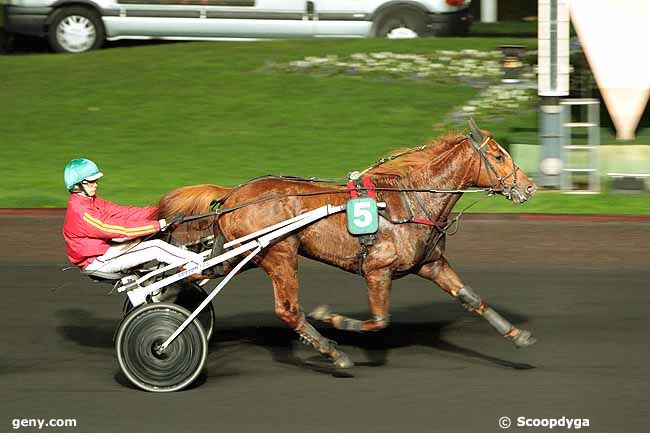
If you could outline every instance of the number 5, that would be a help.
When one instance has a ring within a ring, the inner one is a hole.
[[[366,201],[355,202],[353,211],[354,223],[357,227],[362,228],[368,227],[372,222],[373,218],[371,211],[370,212],[371,202]]]

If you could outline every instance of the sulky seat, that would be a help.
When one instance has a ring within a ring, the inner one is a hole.
[[[95,270],[81,270],[81,274],[87,276],[96,281],[103,282],[109,282],[111,283],[121,279],[125,276],[125,274],[119,273],[106,272]]]

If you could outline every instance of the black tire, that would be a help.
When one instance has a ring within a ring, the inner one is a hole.
[[[130,313],[120,325],[115,344],[118,362],[122,371],[131,383],[144,390],[152,392],[171,392],[180,390],[194,382],[203,368],[207,355],[207,342],[202,326],[195,320],[188,325],[161,354],[156,352],[156,348],[166,341],[190,315],[187,310],[174,304],[157,303],[142,305]]]
[[[390,37],[391,33],[396,29],[403,28],[409,29],[420,37],[427,35],[426,17],[423,12],[413,8],[404,7],[390,10],[382,14],[377,21],[375,33],[377,37]]]
[[[51,18],[48,30],[48,41],[51,48],[54,52],[71,53],[79,53],[88,51],[98,49],[103,45],[105,38],[105,30],[101,19],[98,13],[89,8],[74,6],[57,9],[53,14]]]
[[[5,31],[4,28],[0,28],[0,54],[6,54],[11,53],[13,49],[14,35]]]
[[[208,295],[204,289],[199,285],[195,283],[191,283],[190,285],[180,292],[174,304],[176,304],[181,306],[192,312],[206,299]],[[206,305],[206,307],[198,314],[197,319],[203,327],[205,332],[207,341],[209,341],[213,335],[215,319],[215,315],[212,301]]]
[[[443,14],[437,17],[432,24],[431,28],[433,36],[466,36],[468,35],[471,22],[471,18],[465,10],[455,13]]]
[[[200,305],[202,301],[206,299],[208,295],[204,289],[199,285],[195,283],[176,283],[184,285],[179,293],[177,298],[174,303],[192,312]],[[198,321],[202,325],[205,332],[207,341],[210,341],[214,331],[215,315],[213,305],[211,301],[201,312],[197,317]],[[128,315],[133,310],[133,306],[127,296],[124,303],[123,310],[124,316]]]

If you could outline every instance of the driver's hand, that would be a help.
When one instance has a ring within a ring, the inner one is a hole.
[[[168,219],[163,219],[159,220],[159,222],[161,226],[161,231],[166,231],[170,229],[174,229],[175,228],[182,223],[185,216],[184,214],[180,214],[172,216]]]

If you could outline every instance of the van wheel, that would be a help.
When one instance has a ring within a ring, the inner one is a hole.
[[[426,24],[425,17],[423,13],[414,9],[408,8],[399,8],[387,12],[381,16],[377,22],[376,31],[376,36],[381,37],[385,37],[391,39],[402,39],[415,38],[425,36],[426,32]]]
[[[11,52],[13,48],[14,35],[5,31],[1,26],[0,28],[0,54],[6,54]]]
[[[104,44],[105,33],[102,21],[98,14],[94,11],[90,9],[81,7],[67,7],[56,10],[49,25],[48,38],[49,44],[53,51],[57,52],[72,53],[80,53],[100,48]]]

